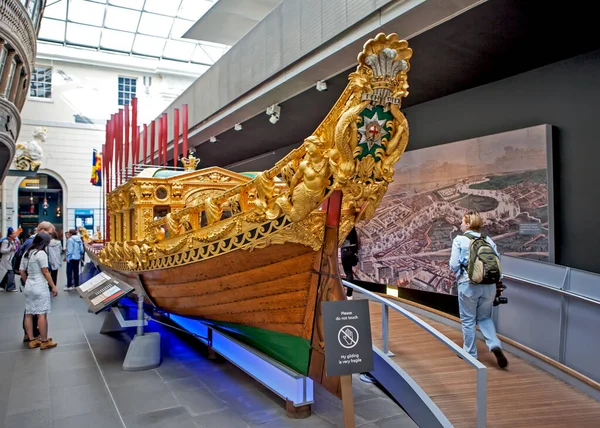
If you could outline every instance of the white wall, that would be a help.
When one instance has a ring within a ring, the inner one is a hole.
[[[87,117],[103,127],[110,115],[118,111],[118,76],[137,78],[138,116],[140,124],[148,123],[164,111],[167,106],[180,94],[193,83],[194,78],[179,76],[150,74],[58,61],[38,60],[35,65],[51,66],[53,70],[52,77],[52,101],[29,98],[22,112],[22,117],[24,121],[50,122],[64,124],[75,124],[74,115],[78,114]],[[148,89],[148,94],[143,84],[143,76],[152,77],[152,84]]]
[[[118,111],[118,76],[137,77],[137,91],[139,102],[139,124],[147,123],[163,112],[168,105],[196,79],[189,77],[152,74],[152,84],[147,95],[143,82],[143,73],[58,61],[37,61],[37,65],[53,66],[51,100],[28,99],[21,114],[23,124],[18,141],[31,141],[34,126],[43,126],[47,128],[47,142],[43,145],[44,158],[39,172],[49,173],[63,183],[64,210],[63,215],[65,231],[75,226],[74,209],[95,209],[95,226],[103,225],[103,214],[101,210],[101,188],[90,184],[93,148],[100,152],[105,139],[105,124],[110,115]],[[20,178],[10,176],[5,179],[0,197],[5,204],[5,213],[2,219],[2,235],[8,226],[18,227],[18,220],[16,198]],[[96,123],[90,124],[75,123],[75,114],[87,117]],[[64,79],[65,74],[73,80]]]

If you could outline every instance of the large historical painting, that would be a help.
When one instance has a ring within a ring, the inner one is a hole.
[[[548,184],[548,155],[551,129],[547,124],[534,127],[406,152],[396,166],[394,179],[374,219],[358,229],[361,245],[360,263],[357,267],[357,277],[362,280],[449,294],[456,294],[455,276],[448,268],[452,240],[458,233],[463,214],[471,210],[479,211],[485,221],[483,232],[493,238],[502,254],[548,261],[551,254],[551,207]]]

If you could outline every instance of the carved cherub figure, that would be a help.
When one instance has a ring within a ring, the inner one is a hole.
[[[309,136],[305,141],[306,153],[290,183],[291,202],[286,195],[278,199],[277,203],[281,208],[285,214],[289,216],[291,220],[296,222],[305,218],[313,211],[315,207],[323,198],[329,182],[330,173],[329,160],[325,155],[325,141],[319,137],[315,136]]]

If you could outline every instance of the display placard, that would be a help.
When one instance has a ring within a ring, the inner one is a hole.
[[[374,367],[372,349],[372,342],[368,300],[351,300],[345,301],[322,302],[322,307],[325,345],[326,367],[327,376],[347,375],[372,371]]]
[[[93,277],[77,288],[78,292],[89,306],[91,311],[97,314],[107,307],[114,303],[134,290],[131,286],[119,280],[112,277],[104,272],[102,272]]]

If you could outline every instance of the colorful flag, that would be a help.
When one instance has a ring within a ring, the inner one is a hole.
[[[90,182],[95,186],[102,186],[102,154],[98,154],[94,148],[92,159],[92,173]]]

